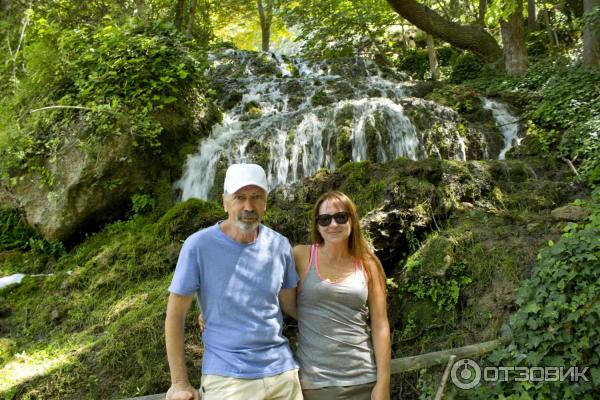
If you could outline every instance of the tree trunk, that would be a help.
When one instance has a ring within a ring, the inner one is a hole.
[[[175,25],[177,29],[177,30],[181,31],[183,24],[184,12],[185,4],[185,0],[178,0],[177,2],[175,18]]]
[[[600,66],[600,28],[597,26],[593,27],[591,21],[588,20],[584,26],[583,35],[583,63],[586,68],[594,68]],[[600,7],[600,0],[584,0],[584,15],[587,13],[591,13],[594,8]]]
[[[483,28],[485,28],[485,15],[487,11],[487,0],[479,0],[479,6],[478,21],[478,25],[482,27]]]
[[[198,37],[201,43],[208,44],[212,37],[212,27],[210,19],[210,0],[204,0],[201,2],[201,6],[199,10],[200,16],[200,27]]]
[[[504,58],[506,70],[509,75],[514,76],[524,73],[527,69],[527,50],[525,40],[526,38],[524,26],[522,0],[517,0],[517,8],[514,13],[510,15],[508,21],[500,20],[502,37],[504,48]]]
[[[427,33],[427,44],[429,59],[430,69],[432,77],[432,80],[437,81],[440,77],[440,73],[436,54],[434,44],[433,36]]]
[[[188,38],[191,38],[193,35],[195,19],[196,10],[197,6],[197,0],[191,0],[190,4],[189,13],[189,18],[188,22],[187,31],[186,33]]]
[[[257,4],[260,20],[261,29],[262,37],[262,51],[269,51],[270,43],[270,31],[273,13],[273,0],[266,0],[266,11],[263,7],[262,0],[257,0]]]
[[[549,9],[545,9],[543,13],[544,19],[544,23],[546,27],[547,37],[548,35],[548,41],[551,48],[555,48],[559,47],[559,45],[558,38],[556,33],[553,29],[550,18],[550,11]]]
[[[527,23],[528,31],[531,32],[536,31],[538,28],[537,24],[536,11],[536,7],[535,0],[527,0],[528,4],[528,18]]]
[[[422,5],[418,2],[414,0],[388,0],[388,2],[398,14],[422,30],[456,47],[474,52],[479,55],[487,61],[492,62],[498,60],[502,55],[502,51],[495,39],[480,26],[460,25],[453,22],[439,15],[429,8]]]
[[[145,0],[135,0],[136,7],[137,13],[138,16],[141,17],[144,15],[145,9]]]

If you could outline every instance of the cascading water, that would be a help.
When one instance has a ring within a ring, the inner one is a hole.
[[[219,56],[213,56],[210,76],[219,88],[224,115],[221,124],[215,126],[209,136],[201,140],[197,153],[188,157],[183,176],[175,185],[181,191],[183,200],[193,197],[209,199],[218,169],[235,162],[255,162],[265,166],[270,187],[288,184],[313,175],[321,168],[333,169],[346,162],[367,160],[383,162],[402,157],[414,160],[429,157],[463,160],[469,158],[487,158],[488,150],[484,135],[476,130],[465,126],[459,115],[453,110],[430,101],[410,96],[414,82],[406,82],[403,77],[391,71],[382,72],[373,62],[359,58],[317,63],[256,53],[228,50]]]
[[[518,118],[511,114],[505,105],[483,97],[483,108],[492,111],[498,127],[504,139],[504,146],[498,156],[498,160],[504,160],[508,150],[516,144],[518,145],[521,140],[518,136],[519,132],[519,122]]]

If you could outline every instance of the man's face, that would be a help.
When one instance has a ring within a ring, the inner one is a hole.
[[[228,213],[228,219],[233,222],[241,231],[250,231],[256,229],[260,223],[266,208],[267,193],[258,186],[250,185],[242,188],[232,194],[223,194],[223,203],[225,211]]]

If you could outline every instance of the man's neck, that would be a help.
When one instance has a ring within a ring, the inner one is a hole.
[[[226,220],[220,224],[221,230],[230,238],[237,242],[246,244],[254,242],[258,236],[259,229],[258,227],[254,229],[246,231],[239,228],[235,222],[228,220]]]

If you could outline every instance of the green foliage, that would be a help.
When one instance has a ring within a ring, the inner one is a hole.
[[[132,211],[136,214],[146,214],[152,211],[156,204],[155,199],[150,196],[151,195],[138,193],[131,196],[132,206]]]
[[[466,80],[474,79],[478,77],[483,67],[483,62],[480,57],[470,52],[466,52],[456,57],[456,58],[452,65],[452,69],[449,78],[452,83],[460,83]]]
[[[490,398],[490,392],[511,399],[533,398],[538,399],[590,399],[597,398],[598,373],[600,368],[600,358],[598,354],[597,338],[600,333],[600,303],[597,293],[600,277],[600,190],[596,190],[593,200],[588,202],[576,201],[576,205],[585,206],[591,213],[584,223],[567,225],[561,238],[557,242],[549,241],[547,246],[541,250],[531,276],[518,290],[516,303],[520,308],[511,318],[505,329],[512,331],[513,342],[491,355],[487,360],[495,365],[514,366],[569,366],[590,367],[587,375],[589,382],[580,380],[578,384],[566,382],[511,382],[499,384],[492,388],[482,388],[478,398]]]
[[[16,211],[8,209],[0,209],[0,251],[19,249],[27,249],[29,246],[31,238],[36,237],[36,233],[22,218]]]
[[[6,113],[0,119],[0,149],[2,160],[0,171],[5,178],[11,168],[36,167],[42,157],[51,158],[72,130],[76,130],[80,145],[92,154],[104,140],[115,135],[129,135],[134,146],[160,151],[163,129],[156,117],[157,113],[175,110],[183,117],[189,116],[193,107],[207,100],[201,92],[204,82],[202,75],[205,57],[204,53],[178,33],[173,25],[159,20],[148,22],[134,17],[120,24],[106,16],[98,27],[87,26],[76,29],[66,29],[43,18],[35,18],[28,36],[28,44],[23,49],[23,68],[19,70],[18,81],[12,88],[13,95],[0,100],[0,110]],[[49,106],[76,106],[80,109],[60,108],[29,113],[31,109]]]
[[[61,241],[48,241],[42,238],[35,230],[30,227],[17,211],[10,209],[0,209],[0,251],[15,250],[19,250],[30,251],[38,255],[45,255],[53,257],[59,257],[66,251]]]
[[[403,52],[397,64],[399,69],[403,71],[407,72],[412,76],[417,79],[424,79],[426,74],[429,72],[429,60],[427,50],[418,50],[416,49]]]
[[[408,73],[415,79],[426,79],[430,74],[429,56],[427,49],[412,49],[401,51],[395,63],[395,64],[399,69]],[[461,58],[461,52],[449,46],[444,46],[435,49],[439,67],[447,67],[443,70],[455,68],[456,60]]]
[[[385,53],[386,41],[386,28],[398,22],[399,17],[386,2],[374,0],[360,0],[356,1],[344,0],[311,0],[307,1],[291,1],[283,11],[283,16],[288,26],[296,26],[300,31],[298,39],[303,41],[303,51],[308,55],[321,58],[352,56],[358,53]]]
[[[533,63],[523,76],[517,77],[490,75],[468,82],[468,85],[489,93],[510,92],[517,94],[514,98],[517,105],[521,107],[523,119],[528,123],[528,135],[524,138],[525,149],[516,149],[517,153],[533,155],[541,152],[558,159],[567,157],[580,170],[584,181],[591,186],[597,185],[599,173],[598,161],[598,140],[600,108],[600,91],[596,90],[600,79],[600,69],[585,69],[562,55]]]
[[[399,286],[404,288],[406,292],[420,300],[429,299],[440,310],[451,311],[455,309],[462,289],[469,285],[473,281],[468,275],[467,266],[463,263],[452,263],[452,254],[457,243],[456,239],[451,239],[433,234],[422,247],[409,257],[405,265],[405,273]]]
[[[585,182],[591,187],[600,185],[600,116],[596,116],[578,126],[564,133],[558,150],[571,160],[575,161],[579,163],[579,172],[582,176]]]

